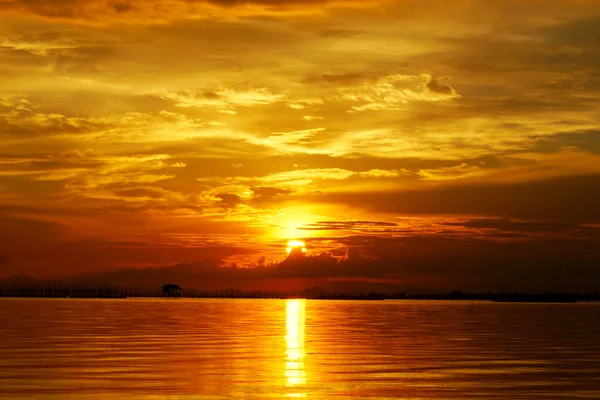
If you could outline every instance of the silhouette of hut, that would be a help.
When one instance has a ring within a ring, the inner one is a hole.
[[[181,293],[183,289],[179,285],[173,284],[164,284],[162,288],[162,297],[181,297]]]

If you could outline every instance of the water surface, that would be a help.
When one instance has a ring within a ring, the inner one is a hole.
[[[0,299],[0,399],[131,399],[136,400],[197,399],[279,399],[291,397],[328,399],[600,399],[600,304],[512,304],[477,302],[472,307],[470,302],[265,300],[146,300]]]

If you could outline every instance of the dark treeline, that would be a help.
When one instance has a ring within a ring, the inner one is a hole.
[[[509,292],[487,293],[465,293],[458,291],[442,294],[431,293],[425,294],[410,294],[400,293],[392,294],[370,293],[343,293],[311,290],[303,291],[256,291],[216,290],[210,291],[190,290],[184,291],[181,296],[172,296],[162,293],[160,289],[154,290],[148,290],[115,286],[67,286],[55,285],[51,286],[37,285],[0,285],[0,297],[32,297],[55,298],[201,298],[280,299],[298,298],[313,299],[336,300],[477,300],[503,302],[600,302],[600,295],[596,292],[581,293],[573,292],[547,292],[531,293]]]
[[[120,287],[112,286],[74,286],[52,285],[0,285],[0,297],[34,297],[57,298],[124,298],[131,297],[136,292],[131,288]]]
[[[466,293],[454,291],[447,294],[418,294],[402,297],[398,297],[392,296],[392,298],[397,298],[437,300],[478,300],[498,302],[555,302],[564,303],[587,302],[600,302],[600,294],[590,292],[585,294],[576,292],[540,292],[536,293],[514,292],[484,293]]]

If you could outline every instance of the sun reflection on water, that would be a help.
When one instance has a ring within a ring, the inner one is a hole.
[[[304,367],[305,349],[304,345],[305,333],[305,300],[294,299],[286,301],[286,321],[287,333],[285,338],[287,343],[286,350],[287,356],[285,366],[285,375],[287,379],[286,386],[293,388],[306,383],[306,379]],[[289,393],[287,397],[304,397],[305,393],[294,392],[296,393]]]

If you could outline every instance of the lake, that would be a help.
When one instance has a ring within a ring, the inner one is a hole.
[[[162,300],[0,299],[0,399],[137,399],[141,400],[192,399],[279,399],[288,398],[343,399],[600,399],[600,304],[523,304],[476,302],[390,301],[252,300]]]

